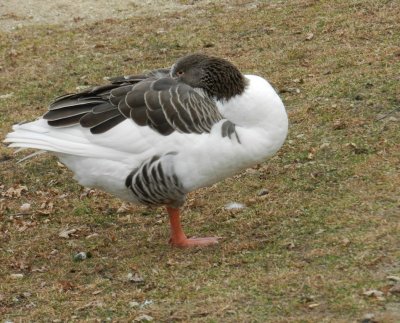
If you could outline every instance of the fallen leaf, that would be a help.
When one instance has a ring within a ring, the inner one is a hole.
[[[22,185],[19,185],[15,188],[11,187],[4,193],[2,193],[2,197],[3,196],[11,198],[14,198],[21,197],[22,192],[24,192],[28,191],[27,187]]]
[[[117,209],[116,213],[119,214],[125,213],[129,211],[131,208],[129,204],[125,203],[124,203]]]
[[[0,95],[0,99],[7,99],[13,97],[14,93],[10,92],[12,93],[8,93],[6,94]]]
[[[144,314],[143,314],[139,316],[134,319],[135,322],[150,322],[154,320],[154,318],[148,315]]]
[[[58,282],[60,286],[60,292],[64,292],[66,291],[73,290],[75,288],[74,284],[73,284],[69,281],[63,280]]]
[[[87,252],[80,252],[78,253],[73,256],[73,260],[76,261],[81,261],[92,257],[92,254],[89,252],[85,253]]]
[[[395,294],[400,294],[400,283],[397,283],[399,284],[395,284],[393,287],[392,286],[389,290],[390,293]]]
[[[383,296],[383,292],[382,292],[378,290],[373,289],[371,290],[366,291],[362,294],[369,297],[372,296]]]
[[[226,210],[238,210],[242,209],[246,207],[244,204],[236,202],[231,202],[225,205],[225,207]]]
[[[131,301],[130,303],[129,301],[129,305],[131,308],[138,307],[141,305],[139,303],[135,301]]]
[[[371,290],[366,291],[362,294],[368,297],[373,297],[380,301],[384,301],[385,299],[384,294],[383,292],[378,290],[373,289]]]
[[[77,231],[77,229],[70,229],[66,228],[68,229],[63,229],[63,230],[59,232],[59,237],[60,237],[68,239],[72,236],[71,235]]]
[[[313,33],[309,33],[307,34],[305,39],[308,40],[308,41],[313,39],[314,38],[314,34]]]
[[[89,308],[94,307],[102,308],[104,305],[104,303],[100,301],[96,300],[91,302],[90,302],[86,304],[81,307],[77,308],[78,311],[84,310]]]
[[[29,211],[31,207],[31,204],[27,203],[25,203],[20,206],[20,211],[24,213]]]
[[[127,278],[128,281],[136,284],[140,284],[144,283],[144,279],[137,273],[128,273]]]
[[[10,277],[13,279],[20,279],[24,277],[24,274],[20,273],[16,273],[14,274],[10,274]]]
[[[333,127],[332,125],[333,130],[340,130],[345,129],[347,125],[346,124],[344,121],[340,120],[336,120],[335,122],[334,120]]]
[[[351,242],[348,238],[344,238],[342,241],[342,243],[344,246],[348,246]]]

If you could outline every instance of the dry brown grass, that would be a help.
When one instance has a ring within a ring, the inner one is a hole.
[[[74,90],[76,86],[103,82],[103,76],[130,74],[160,66],[167,66],[185,53],[200,51],[228,58],[245,71],[265,76],[281,91],[291,119],[290,135],[284,148],[271,160],[214,186],[191,194],[185,210],[184,225],[189,235],[216,234],[225,238],[217,247],[200,250],[174,250],[167,245],[168,227],[164,210],[132,207],[117,215],[121,202],[101,192],[86,192],[71,180],[71,172],[57,165],[55,158],[45,155],[19,165],[10,149],[1,146],[0,211],[0,316],[12,321],[132,320],[143,314],[151,315],[158,322],[360,322],[367,313],[373,313],[377,322],[398,322],[400,318],[399,294],[389,291],[392,286],[388,276],[400,276],[399,167],[400,151],[399,112],[400,48],[399,4],[395,1],[296,1],[259,2],[255,8],[250,2],[232,1],[230,6],[211,4],[189,11],[123,20],[108,20],[69,29],[58,26],[38,26],[0,34],[0,95],[13,93],[12,97],[0,99],[0,138],[4,138],[13,123],[34,118],[44,112],[46,104],[57,95]],[[249,207],[235,214],[222,207],[230,201],[243,202]],[[92,258],[79,262],[73,262],[73,255],[80,251],[91,252]],[[68,239],[59,237],[59,232],[66,228],[77,230]],[[130,273],[143,277],[144,282],[132,282],[126,277]],[[382,292],[381,296],[365,296],[363,292],[374,289]],[[19,210],[22,203],[31,203],[31,208],[25,215]],[[266,187],[270,193],[259,198],[256,192]],[[133,300],[141,306],[129,306]],[[144,306],[146,299],[154,303]]]

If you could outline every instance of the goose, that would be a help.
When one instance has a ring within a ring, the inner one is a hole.
[[[218,243],[218,237],[188,238],[181,227],[180,208],[184,204],[186,194],[199,188],[212,185],[274,155],[284,143],[288,130],[288,118],[284,105],[276,92],[267,80],[259,76],[242,74],[237,67],[225,59],[198,53],[179,58],[170,68],[160,68],[140,75],[122,76],[108,79],[109,83],[84,90],[78,93],[63,95],[50,104],[47,112],[43,116],[32,122],[15,125],[5,139],[9,146],[22,149],[30,148],[53,153],[74,173],[74,178],[83,186],[100,189],[128,202],[153,206],[165,206],[169,216],[170,230],[170,244],[175,247],[209,246]]]

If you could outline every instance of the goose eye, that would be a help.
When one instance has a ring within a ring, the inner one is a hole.
[[[185,74],[184,73],[183,71],[177,71],[176,74],[177,76],[181,76]]]

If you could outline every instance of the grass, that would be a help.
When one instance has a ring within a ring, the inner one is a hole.
[[[202,3],[187,11],[121,20],[111,19],[69,29],[56,25],[35,26],[0,35],[0,95],[13,93],[12,97],[0,99],[0,138],[4,138],[13,123],[32,119],[45,112],[47,103],[56,96],[75,90],[76,86],[101,83],[104,76],[132,74],[156,67],[171,65],[175,59],[189,52],[203,52],[228,58],[246,72],[264,75],[279,90],[288,110],[291,123],[288,140],[276,157],[243,173],[190,195],[184,211],[184,226],[189,235],[217,234],[225,239],[216,247],[198,250],[174,250],[167,245],[168,228],[165,210],[133,206],[121,209],[122,202],[102,192],[84,190],[71,179],[71,173],[58,165],[54,157],[47,154],[18,165],[11,149],[0,147],[0,260],[0,316],[10,321],[129,321],[146,314],[162,322],[359,322],[370,312],[378,322],[398,322],[400,318],[400,295],[388,292],[392,284],[387,276],[400,276],[400,227],[399,174],[400,142],[399,119],[400,44],[399,4],[395,1],[315,1],[298,0],[259,2],[256,7],[245,1],[232,1],[229,6]],[[231,201],[245,203],[248,207],[238,212],[224,210],[224,205]],[[73,255],[80,251],[91,252],[92,258],[79,262],[73,261]],[[381,291],[381,297],[363,295],[368,289]],[[23,203],[31,203],[31,209],[25,214],[19,210]],[[74,229],[69,238],[60,238],[59,232]],[[129,281],[128,273],[141,277],[143,281]],[[268,195],[258,196],[260,189],[268,189]]]

